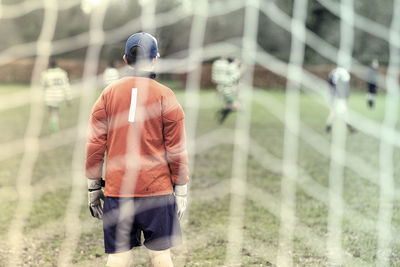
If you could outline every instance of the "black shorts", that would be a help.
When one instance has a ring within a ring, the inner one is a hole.
[[[125,198],[109,197],[105,197],[104,201],[103,218],[103,225],[105,252],[110,254],[128,251],[134,247],[142,245],[141,238],[142,232],[144,237],[144,244],[148,249],[155,250],[164,250],[181,243],[181,231],[176,212],[174,195],[168,195],[149,197]]]
[[[368,92],[372,94],[376,94],[377,92],[376,88],[376,84],[370,83],[368,83]]]

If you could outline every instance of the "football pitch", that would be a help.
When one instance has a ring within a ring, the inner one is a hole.
[[[192,157],[189,207],[183,219],[184,244],[173,249],[173,259],[176,266],[222,266],[225,260],[230,212],[230,181],[232,174],[235,132],[237,114],[231,114],[222,126],[217,123],[216,112],[221,105],[215,91],[205,89],[200,92],[199,108],[194,141],[189,148]],[[285,94],[283,90],[259,90],[254,90],[251,111],[245,109],[238,111],[251,116],[243,233],[242,266],[276,266],[280,236],[282,169],[284,155],[285,115]],[[48,125],[48,115],[46,111],[41,132],[40,151],[32,174],[33,204],[24,226],[22,260],[27,266],[57,266],[65,234],[65,219],[68,201],[71,193],[72,161],[76,141],[75,128],[79,114],[79,99],[74,99],[71,107],[61,106],[60,113],[61,132],[51,135]],[[318,96],[301,92],[300,97],[300,130],[299,134],[295,209],[296,221],[293,240],[293,263],[297,266],[329,266],[327,255],[330,186],[329,178],[331,163],[330,156],[331,136],[325,132],[325,123],[329,110],[325,100]],[[346,156],[343,185],[343,213],[341,241],[345,266],[374,266],[377,258],[380,206],[380,151],[381,140],[359,130],[354,133],[348,132],[346,143]],[[18,105],[12,108],[0,109],[0,140],[4,151],[12,151],[10,155],[0,152],[0,211],[0,267],[7,263],[9,252],[8,242],[10,225],[14,218],[18,201],[16,183],[22,155],[19,151],[29,119],[29,105]],[[104,266],[106,259],[103,247],[102,223],[91,217],[86,204],[86,191],[83,187],[84,200],[80,214],[80,224],[75,226],[80,232],[79,242],[73,254],[73,263],[77,266]],[[394,184],[394,198],[391,222],[392,248],[390,266],[400,266],[400,205],[398,190],[400,171],[400,148],[394,148],[393,164]],[[372,123],[381,124],[384,119],[385,105],[385,94],[378,95],[375,109],[368,109],[364,92],[356,91],[351,93],[349,107]],[[23,96],[28,87],[18,85],[1,85],[0,98],[2,104],[15,94]],[[135,251],[134,266],[150,266],[145,249],[140,248]],[[177,97],[184,107],[184,91],[176,90]],[[15,151],[9,149],[15,146]]]

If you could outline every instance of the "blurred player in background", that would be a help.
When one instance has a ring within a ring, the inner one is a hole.
[[[222,88],[229,82],[227,74],[229,66],[229,62],[228,62],[227,58],[222,56],[213,62],[212,67],[212,81],[216,84],[217,90],[218,92],[222,91]]]
[[[377,92],[378,75],[378,71],[379,63],[377,59],[374,59],[371,63],[368,69],[367,74],[366,80],[367,84],[367,103],[369,108],[373,108],[374,107],[375,99]]]
[[[110,61],[108,64],[108,65],[104,71],[103,76],[103,83],[105,87],[118,80],[119,78],[119,73],[115,66],[115,62],[114,60],[110,60]]]
[[[224,107],[217,112],[218,120],[221,125],[230,113],[237,110],[238,106],[238,86],[240,79],[241,75],[240,60],[236,59],[229,61],[222,57],[214,62],[212,66],[212,81],[217,84],[217,90],[221,97],[224,104]]]
[[[144,235],[144,245],[148,250],[153,266],[173,266],[169,248],[181,242],[181,232],[179,221],[186,208],[188,174],[184,122],[184,113],[172,90],[155,81],[154,66],[158,56],[157,40],[149,33],[136,33],[128,38],[125,49],[124,61],[132,70],[132,76],[123,78],[111,84],[104,90],[92,109],[88,132],[86,164],[86,175],[88,179],[88,190],[89,208],[93,217],[103,220],[105,252],[109,254],[106,266],[128,266],[132,256],[132,248],[141,245],[141,235]],[[104,196],[102,189],[102,170],[104,155],[107,149]],[[104,210],[100,202],[104,197]]]
[[[67,73],[62,69],[58,67],[55,59],[51,57],[49,64],[49,68],[41,74],[41,83],[44,90],[44,99],[45,103],[49,110],[50,115],[49,118],[49,122],[50,128],[52,132],[57,132],[59,129],[59,117],[58,113],[60,105],[65,99],[70,106],[71,98],[71,93],[69,81]]]
[[[338,67],[331,71],[329,75],[329,79],[331,99],[331,107],[329,116],[327,120],[326,129],[327,133],[331,132],[333,122],[336,116],[339,115],[343,116],[349,130],[353,133],[354,129],[348,122],[347,115],[347,103],[349,95],[350,87],[350,76],[349,72],[345,69],[341,67]]]

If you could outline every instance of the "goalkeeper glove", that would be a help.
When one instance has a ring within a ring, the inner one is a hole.
[[[174,188],[174,192],[176,205],[177,213],[179,220],[181,219],[186,209],[187,199],[187,184],[183,185],[175,185]]]
[[[103,211],[102,202],[101,204],[101,199],[104,200],[104,195],[102,189],[102,179],[88,179],[88,199],[89,209],[93,217],[98,219],[102,219]]]

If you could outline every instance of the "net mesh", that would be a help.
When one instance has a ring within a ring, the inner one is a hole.
[[[24,263],[24,249],[30,245],[26,243],[25,230],[34,210],[34,201],[57,189],[67,188],[71,190],[65,206],[65,216],[45,224],[29,232],[30,236],[46,235],[59,238],[57,260],[59,267],[83,263],[74,261],[83,234],[100,225],[81,219],[81,210],[86,208],[86,182],[83,168],[87,123],[92,103],[97,95],[97,71],[103,46],[123,42],[131,33],[142,30],[152,33],[163,27],[174,24],[184,19],[191,19],[188,49],[158,60],[157,72],[162,73],[187,72],[183,102],[188,140],[190,169],[195,168],[197,156],[223,144],[233,145],[230,179],[219,182],[203,192],[201,187],[191,189],[189,205],[200,201],[218,201],[229,195],[229,213],[226,225],[226,242],[221,243],[226,250],[222,265],[230,266],[242,263],[248,243],[254,241],[246,236],[246,204],[246,200],[273,215],[280,225],[275,245],[259,241],[252,245],[251,256],[279,266],[295,266],[297,240],[312,251],[312,257],[325,259],[326,264],[353,266],[390,266],[398,256],[397,243],[399,232],[393,219],[399,194],[395,181],[395,153],[400,145],[397,131],[400,22],[400,0],[393,0],[392,19],[389,27],[356,13],[353,0],[317,0],[321,5],[340,19],[340,46],[336,47],[306,28],[307,10],[310,0],[293,0],[293,15],[288,15],[273,1],[253,0],[241,1],[197,1],[181,0],[172,8],[162,12],[156,10],[156,0],[141,0],[141,15],[113,29],[104,30],[103,26],[107,9],[113,2],[109,0],[86,2],[85,10],[90,13],[89,31],[66,38],[54,40],[59,11],[82,5],[82,1],[25,1],[15,4],[0,4],[0,20],[10,20],[19,18],[35,10],[42,10],[44,15],[40,34],[36,41],[10,46],[0,52],[0,67],[29,56],[35,59],[29,91],[14,92],[0,98],[0,111],[5,112],[28,106],[28,120],[23,138],[3,142],[0,157],[1,161],[20,156],[15,184],[0,188],[1,203],[15,202],[16,206],[4,237],[7,250],[3,252],[4,264],[17,267]],[[379,83],[386,91],[383,121],[376,121],[352,109],[348,113],[348,120],[360,133],[370,137],[378,143],[379,162],[377,169],[363,157],[347,148],[347,134],[343,117],[334,129],[330,141],[301,118],[301,94],[309,96],[325,108],[329,106],[329,88],[327,82],[303,67],[306,48],[312,49],[322,57],[351,71],[354,77],[365,79],[366,66],[353,57],[355,30],[366,32],[386,42],[390,48],[387,72],[379,76]],[[201,100],[202,63],[221,55],[241,57],[246,66],[241,85],[242,112],[238,112],[233,129],[216,128],[202,135],[196,134],[201,110],[208,105]],[[82,79],[73,83],[73,97],[79,100],[79,111],[76,124],[53,135],[41,135],[45,113],[39,83],[40,73],[46,69],[49,57],[86,48]],[[281,157],[276,156],[264,145],[252,137],[252,110],[254,105],[275,118],[284,126]],[[71,181],[43,178],[38,182],[32,183],[35,166],[44,152],[58,149],[69,144],[73,147],[71,162],[64,162],[71,170]],[[351,205],[344,198],[346,170],[356,173],[369,185],[377,186],[377,213],[375,217],[367,216]],[[259,14],[266,16],[291,36],[289,61],[284,61],[258,45]],[[236,40],[226,40],[205,44],[208,19],[228,14],[243,9],[244,22],[242,36]],[[300,221],[297,196],[299,190],[326,208],[326,230],[323,234],[313,231],[313,227]],[[263,91],[254,97],[253,80],[256,65],[287,79],[284,101],[279,100],[274,93]],[[326,173],[330,180],[325,185],[317,182],[312,172],[299,163],[300,140],[312,149],[313,153],[328,161]],[[248,180],[250,160],[259,164],[264,171],[281,177],[279,198]],[[356,256],[350,246],[343,247],[343,240],[351,237],[348,230],[370,234],[377,244],[369,249],[376,258]],[[181,248],[182,263],[193,262],[191,250],[207,240],[201,237],[197,242],[186,239]],[[194,211],[189,206],[182,225],[187,226]],[[89,266],[90,261],[82,261]]]

